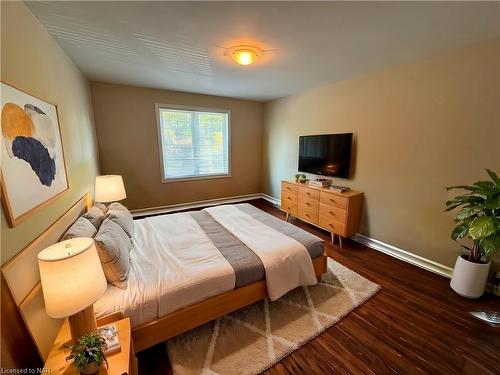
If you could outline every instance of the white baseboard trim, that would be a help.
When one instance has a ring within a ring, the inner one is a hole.
[[[370,238],[361,234],[357,233],[350,238],[366,246],[401,260],[442,276],[449,278],[451,278],[453,272],[453,268],[444,265],[422,257],[375,239]]]
[[[280,207],[280,200],[267,194],[263,193],[261,193],[261,198],[279,207]]]
[[[131,211],[133,217],[137,217],[161,214],[177,211],[186,210],[223,204],[229,204],[264,198],[259,192],[255,194],[251,194],[235,196],[223,198],[218,198],[185,203],[162,206],[156,207],[132,210]]]

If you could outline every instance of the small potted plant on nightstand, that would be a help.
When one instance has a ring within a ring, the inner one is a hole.
[[[106,348],[106,344],[104,338],[98,334],[93,333],[82,336],[78,339],[78,343],[70,347],[71,351],[70,355],[66,359],[67,361],[72,360],[80,372],[81,374],[88,375],[94,374],[98,372],[103,364],[104,362],[108,367],[108,364],[104,352]]]
[[[456,263],[450,285],[457,294],[469,298],[478,298],[483,294],[489,271],[490,265],[489,259],[500,247],[500,178],[490,170],[486,170],[492,181],[479,181],[471,185],[464,185],[448,187],[447,190],[456,189],[463,189],[468,192],[458,196],[446,202],[446,212],[460,207],[455,219],[456,225],[451,235],[452,239],[458,242],[464,238],[470,238],[472,246],[461,245],[468,250],[468,255],[459,256]]]
[[[307,180],[307,176],[304,174],[300,174],[299,180],[301,183],[305,183]]]
[[[295,182],[299,182],[299,180],[301,176],[301,174],[299,173],[297,174],[295,174],[294,178],[295,176]]]

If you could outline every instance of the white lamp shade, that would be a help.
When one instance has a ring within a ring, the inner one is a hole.
[[[76,314],[91,305],[104,294],[107,284],[93,239],[81,237],[60,242],[41,251],[38,255],[38,261],[42,287],[46,310],[49,315],[54,318],[63,318]]]
[[[122,177],[119,175],[104,175],[100,176],[97,176],[95,182],[95,201],[100,202],[113,202],[121,200],[126,198],[126,194],[124,186]]]

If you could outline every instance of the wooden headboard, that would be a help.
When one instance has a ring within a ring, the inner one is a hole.
[[[47,357],[62,323],[62,319],[54,319],[48,316],[45,310],[37,259],[38,253],[46,247],[58,242],[67,229],[87,210],[90,203],[87,193],[39,236],[35,239],[13,258],[0,268],[14,301],[35,344],[41,357],[45,361]]]

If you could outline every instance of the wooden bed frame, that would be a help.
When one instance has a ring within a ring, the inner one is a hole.
[[[46,247],[57,242],[78,217],[88,209],[90,203],[87,195],[81,198],[63,215],[47,229],[1,268],[3,276],[12,295],[13,302],[19,311],[41,357],[45,361],[63,321],[49,317],[45,311],[37,262],[37,254]],[[134,348],[138,352],[199,326],[224,315],[254,303],[267,297],[267,289],[265,280],[258,282],[226,292],[180,309],[153,321],[141,325],[133,329],[132,334],[134,342]],[[314,271],[318,279],[327,269],[327,257],[323,255],[313,260]],[[105,317],[98,320],[105,321]]]
[[[137,353],[141,351],[175,336],[188,331],[210,321],[268,297],[265,279],[221,294],[175,311],[151,322],[140,325],[132,330],[132,334],[134,342],[134,347]],[[327,265],[327,259],[325,254],[313,260],[313,265],[317,278],[326,273]]]

